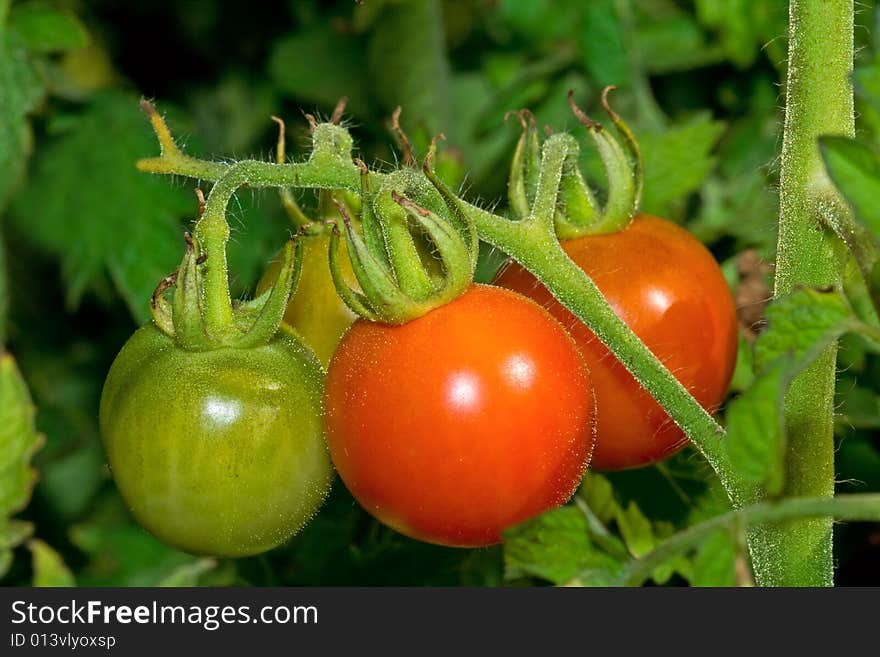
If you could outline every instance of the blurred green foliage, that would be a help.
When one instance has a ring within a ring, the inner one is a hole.
[[[30,401],[3,356],[1,416],[14,406],[22,431],[8,437],[0,419],[1,474],[13,457],[20,481],[41,432],[46,444],[32,459],[40,478],[26,509],[27,484],[0,476],[0,570],[9,584],[224,585],[489,585],[609,581],[623,556],[642,554],[673,531],[728,509],[707,469],[691,450],[653,468],[588,477],[572,504],[511,530],[505,549],[453,550],[413,542],[379,525],[358,507],[339,482],[317,518],[289,544],[259,557],[227,562],[193,557],[162,546],[131,520],[108,475],[97,430],[97,404],[107,367],[129,334],[145,319],[152,287],[179,261],[182,233],[197,211],[191,181],[172,181],[136,172],[135,159],[156,154],[157,147],[137,103],[140,94],[155,99],[189,152],[204,157],[272,157],[276,129],[270,114],[287,118],[290,153],[302,157],[308,134],[303,111],[328,116],[339,97],[348,96],[346,117],[363,159],[380,165],[397,160],[388,116],[400,104],[403,125],[422,155],[432,135],[445,132],[444,155],[463,172],[466,197],[503,207],[507,167],[519,129],[504,113],[527,106],[549,130],[571,130],[582,143],[583,167],[597,188],[604,184],[597,156],[565,104],[569,88],[590,114],[602,120],[598,97],[607,84],[619,85],[612,102],[639,136],[646,164],[644,209],[684,224],[709,246],[735,281],[734,255],[751,248],[773,260],[787,4],[784,0],[413,0],[224,2],[204,0],[194,12],[188,3],[96,0],[0,1],[0,209],[5,268],[0,275],[0,338],[15,357],[37,407],[36,427],[29,426]],[[843,342],[840,394],[838,473],[841,491],[880,490],[880,359],[856,336]],[[232,204],[230,260],[235,295],[247,295],[290,231],[274,194],[241,191]],[[654,572],[656,584],[728,585],[742,582],[743,537],[719,531],[694,552]],[[871,45],[875,2],[859,3],[857,88],[862,142],[875,149],[880,132],[880,59]],[[879,583],[877,529],[856,525],[837,531],[838,583]],[[742,423],[772,428],[779,407],[771,394],[763,411],[742,405]],[[484,248],[478,275],[487,281],[502,258]],[[764,386],[777,391],[785,371],[769,371]],[[740,461],[767,446],[742,443]],[[773,473],[762,466],[754,475],[763,482]]]

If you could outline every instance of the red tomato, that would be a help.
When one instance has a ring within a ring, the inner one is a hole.
[[[503,529],[566,502],[575,491],[587,466],[593,443],[593,401],[588,375],[574,341],[544,309],[517,293],[476,284],[456,300],[402,326],[392,326],[358,320],[344,336],[330,364],[325,391],[325,423],[331,456],[343,481],[362,506],[382,522],[410,537],[440,545],[472,547],[499,543]]]
[[[728,388],[736,360],[737,334],[735,307],[725,279],[711,253],[687,231],[663,219],[640,215],[625,229],[617,233],[586,237],[562,242],[567,254],[592,278],[616,312],[706,409],[717,410]],[[557,302],[531,274],[516,263],[509,263],[496,277],[494,283],[528,295],[546,308],[569,329],[580,347],[588,366],[596,395],[598,439],[590,467],[601,470],[623,469],[653,463],[681,449],[688,441],[680,429],[584,324]]]

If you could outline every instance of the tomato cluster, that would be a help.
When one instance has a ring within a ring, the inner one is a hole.
[[[473,220],[425,162],[424,172],[407,167],[373,180],[362,162],[357,228],[350,207],[326,193],[324,206],[337,205],[343,228],[320,223],[287,244],[262,281],[255,300],[234,305],[229,298],[224,248],[229,228],[210,198],[178,270],[161,284],[153,298],[154,322],[135,333],[112,365],[100,403],[101,432],[113,475],[134,516],[161,540],[190,552],[233,557],[259,553],[285,542],[316,512],[330,486],[334,467],[353,496],[377,519],[409,537],[446,546],[473,547],[499,543],[506,528],[569,501],[588,468],[621,469],[651,464],[684,447],[687,437],[588,327],[570,312],[525,268],[511,260],[489,286],[472,283],[478,242]],[[723,401],[734,367],[737,339],[735,311],[729,289],[712,254],[685,230],[663,219],[637,214],[640,166],[629,168],[625,149],[609,146],[606,134],[574,107],[601,147],[613,173],[609,185],[627,193],[598,214],[580,176],[567,174],[558,200],[537,184],[538,141],[526,117],[511,176],[511,206],[522,220],[566,236],[561,253],[555,243],[556,274],[582,281],[578,266],[593,281],[614,311],[708,411],[714,412]],[[351,137],[335,122],[312,126],[320,167],[336,160],[350,167]],[[569,148],[568,142],[550,136],[546,150]],[[628,130],[622,129],[631,153],[639,154]],[[160,140],[168,132],[152,109]],[[173,286],[173,304],[163,296]]]

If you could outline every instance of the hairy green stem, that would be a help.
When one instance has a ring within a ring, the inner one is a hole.
[[[659,544],[653,551],[641,558],[630,562],[620,577],[619,585],[637,586],[649,579],[656,568],[676,556],[697,547],[712,533],[722,530],[734,531],[743,526],[764,525],[771,523],[777,524],[787,521],[809,519],[859,521],[880,522],[880,494],[852,494],[833,497],[787,498],[777,502],[764,502],[738,509],[684,529]]]
[[[831,184],[823,167],[817,141],[821,135],[854,135],[853,93],[850,78],[853,62],[853,0],[791,0],[786,110],[781,166],[780,212],[775,296],[781,296],[800,286],[821,287],[838,284],[840,269],[828,233],[823,229],[822,212]],[[834,492],[833,406],[835,385],[836,343],[794,380],[786,398],[787,449],[784,497],[831,497]],[[832,524],[829,518],[767,523],[750,532],[749,544],[758,585],[817,586],[833,584],[832,543]]]
[[[318,169],[321,181],[337,178],[350,186],[358,184],[357,168],[353,165],[346,171],[331,170],[329,177],[320,165],[288,165],[248,160],[226,167],[219,171],[214,168],[214,163],[206,163],[183,156],[176,160],[188,175],[195,173],[197,178],[210,179],[219,175],[208,197],[203,215],[195,226],[195,235],[206,256],[205,320],[208,331],[219,338],[223,330],[233,325],[232,319],[233,315],[229,290],[226,249],[230,231],[226,217],[226,208],[233,194],[242,186],[261,187],[316,186],[313,177]],[[174,173],[181,174],[180,170],[174,169]]]

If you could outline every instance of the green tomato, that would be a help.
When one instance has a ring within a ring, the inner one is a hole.
[[[161,541],[190,553],[229,557],[252,555],[273,548],[288,539],[310,519],[328,493],[333,474],[321,423],[322,370],[313,353],[287,332],[281,331],[266,345],[249,349],[220,348],[207,351],[185,351],[153,325],[144,326],[131,337],[113,363],[103,390],[100,407],[100,430],[115,481],[134,517]]]

